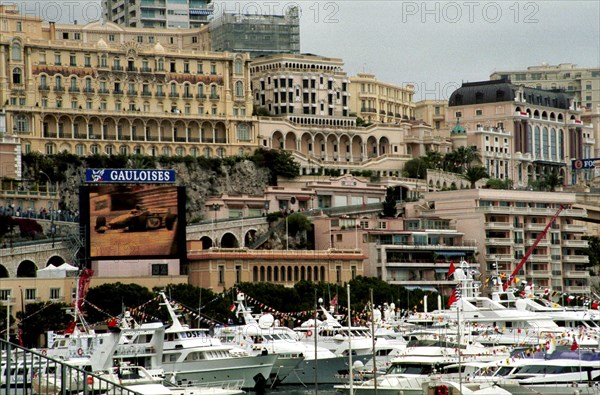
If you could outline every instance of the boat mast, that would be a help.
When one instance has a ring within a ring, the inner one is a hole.
[[[348,311],[348,344],[349,366],[349,374],[350,380],[349,391],[349,395],[353,395],[353,375],[352,356],[351,335],[352,337],[351,330],[352,329],[351,325],[350,290],[350,284],[347,284]]]
[[[374,389],[374,393],[377,394],[377,375],[376,354],[376,350],[375,327],[374,312],[375,310],[373,294],[373,290],[374,289],[370,288],[371,315],[371,325],[372,345],[373,367],[373,375]]]

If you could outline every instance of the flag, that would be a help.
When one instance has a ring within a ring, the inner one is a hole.
[[[456,268],[453,261],[451,261],[450,264],[447,275],[447,279],[448,279],[453,275],[456,270]]]
[[[337,306],[338,302],[338,295],[336,294],[330,301],[330,306]]]
[[[450,307],[455,303],[461,298],[461,292],[459,288],[458,289],[458,285],[453,291],[450,297],[449,297],[447,305]]]
[[[574,298],[574,296],[570,295],[567,297],[567,302],[570,303],[571,303],[571,302]]]
[[[236,308],[235,305],[236,304],[232,304],[229,309],[231,311],[229,312],[234,312]]]
[[[570,351],[574,351],[578,349],[578,344],[575,338],[573,339],[573,343],[570,349],[572,350]]]

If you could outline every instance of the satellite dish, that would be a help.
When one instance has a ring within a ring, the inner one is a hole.
[[[273,325],[275,320],[272,314],[267,314],[260,317],[258,323],[260,328],[269,328]]]

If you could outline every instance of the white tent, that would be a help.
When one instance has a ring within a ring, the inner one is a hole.
[[[77,277],[79,269],[78,268],[67,263],[63,263],[63,264],[57,267],[53,265],[50,265],[43,269],[37,270],[37,278],[56,278],[73,277]]]

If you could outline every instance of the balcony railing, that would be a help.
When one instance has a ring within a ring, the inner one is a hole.
[[[54,90],[55,92],[59,92],[61,93],[65,91],[65,88],[61,86],[56,86],[55,88],[54,86]]]
[[[109,94],[109,90],[107,89],[100,89],[99,88],[98,93],[102,95],[106,95]]]
[[[127,67],[127,70],[125,71],[130,72],[137,72],[138,70],[138,68],[136,67]]]
[[[141,67],[140,70],[140,72],[145,73],[151,73],[152,71],[152,69],[148,67]]]
[[[196,98],[199,99],[206,99],[206,95],[204,94],[196,94]]]
[[[123,71],[123,67],[118,65],[114,65],[110,68],[114,71]]]
[[[84,93],[89,94],[93,94],[95,93],[95,89],[93,88],[87,88],[87,87],[83,89]]]
[[[123,95],[123,91],[119,89],[120,90],[116,89],[114,90],[113,91],[113,95]]]
[[[156,97],[165,97],[165,93],[163,92],[157,92],[156,95]]]
[[[137,96],[137,91],[133,90],[128,90],[127,93],[128,96]]]
[[[211,94],[210,97],[211,100],[219,100],[220,98],[221,97],[217,94]]]
[[[149,91],[142,91],[141,94],[143,97],[151,97],[152,95],[153,94]]]
[[[41,85],[37,88],[41,91],[50,91],[50,87],[47,85]]]
[[[79,88],[77,87],[70,87],[69,90],[70,93],[79,93],[81,92]]]
[[[179,93],[176,93],[172,92],[170,94],[169,92],[169,97],[172,98],[177,98],[181,97],[179,95]]]
[[[184,93],[183,96],[183,98],[188,99],[192,99],[194,97],[193,94],[189,93]]]

